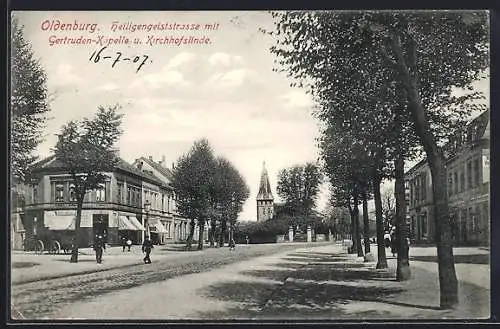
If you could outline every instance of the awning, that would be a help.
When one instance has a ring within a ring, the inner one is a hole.
[[[135,216],[128,216],[128,218],[131,224],[135,226],[137,230],[144,231],[145,231],[145,228]]]
[[[129,230],[134,231],[139,230],[124,216],[119,216],[118,230]]]
[[[59,216],[53,215],[49,213],[45,213],[44,220],[44,226],[51,230],[75,230],[75,217],[73,216]]]
[[[159,220],[149,220],[148,222],[150,229],[151,232],[156,233],[167,233],[167,229],[164,226]]]

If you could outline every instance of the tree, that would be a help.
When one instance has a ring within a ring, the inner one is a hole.
[[[117,150],[115,146],[122,132],[120,128],[123,115],[118,113],[119,105],[108,107],[100,106],[96,115],[93,119],[85,118],[81,122],[71,121],[62,127],[54,151],[56,158],[63,163],[66,169],[70,173],[74,189],[77,207],[75,223],[75,233],[70,262],[74,263],[78,262],[78,256],[81,216],[85,194],[92,189],[97,189],[107,178],[106,173],[112,171],[118,161]]]
[[[172,185],[178,198],[177,206],[180,214],[191,219],[189,235],[187,241],[187,248],[191,248],[196,219],[199,227],[198,248],[199,250],[203,249],[203,236],[205,225],[213,213],[212,201],[213,183],[215,170],[217,163],[212,149],[207,139],[202,139],[195,142],[189,152],[178,159],[177,164],[173,172]]]
[[[11,171],[13,178],[13,189],[15,193],[17,183],[23,183],[28,172],[29,166],[38,158],[34,153],[37,147],[43,140],[43,128],[50,110],[47,86],[47,78],[44,69],[36,58],[30,43],[24,38],[23,28],[15,17],[12,22],[11,39],[11,93],[10,97],[11,115]]]
[[[450,219],[447,198],[444,159],[441,147],[449,135],[467,116],[470,111],[482,107],[470,102],[483,98],[479,92],[472,92],[458,96],[454,92],[456,88],[471,89],[471,83],[482,77],[484,70],[489,67],[487,12],[454,12],[450,11],[414,12],[384,12],[366,11],[337,13],[317,12],[275,12],[276,28],[281,37],[271,50],[280,57],[279,63],[291,75],[310,87],[313,93],[337,95],[345,90],[347,84],[356,93],[360,86],[363,93],[372,89],[376,76],[385,75],[390,83],[385,84],[387,94],[402,95],[405,103],[393,102],[398,105],[399,119],[404,128],[411,127],[424,148],[431,171],[435,209],[435,239],[438,251],[439,277],[442,308],[455,307],[458,303],[456,278],[451,240]],[[358,84],[351,86],[353,76],[357,77]]]
[[[238,215],[242,210],[244,202],[248,199],[250,192],[248,187],[243,177],[229,160],[223,157],[218,157],[216,168],[214,174],[212,194],[212,205],[217,211],[221,227],[219,239],[219,245],[223,245],[225,236],[227,229],[227,224],[229,224],[229,241],[233,240],[234,228]],[[215,222],[215,216],[212,217],[212,234],[211,245],[215,237],[214,234]]]
[[[278,175],[277,191],[279,196],[285,201],[284,207],[289,210],[291,214],[295,216],[300,215],[304,215],[307,217],[311,212],[314,206],[318,196],[321,179],[321,173],[318,167],[312,163],[307,163],[304,165],[296,165],[289,168],[282,169]]]

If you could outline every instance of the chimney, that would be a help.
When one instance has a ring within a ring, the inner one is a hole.
[[[137,167],[138,169],[142,169],[143,165],[143,161],[141,161],[137,163]]]
[[[176,169],[175,168],[175,164],[176,163],[172,162],[172,170]]]
[[[162,159],[160,163],[162,166],[165,166],[166,159],[165,155],[162,155]]]
[[[153,156],[149,155],[151,156],[148,157],[150,161],[153,161]]]

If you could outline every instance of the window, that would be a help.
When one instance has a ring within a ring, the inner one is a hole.
[[[64,185],[61,183],[56,183],[55,188],[55,201],[58,202],[63,202],[64,200]]]
[[[467,189],[469,189],[473,188],[472,173],[472,162],[470,161],[468,161],[466,166],[467,184]]]
[[[117,185],[117,199],[119,204],[123,203],[122,202],[122,192],[123,184],[119,183]]]
[[[456,195],[459,191],[458,173],[455,170],[454,175],[454,192]]]
[[[105,185],[103,184],[99,184],[99,186],[96,190],[96,201],[104,201],[106,200],[106,196]]]
[[[417,204],[420,200],[420,180],[417,178],[415,182],[416,182],[416,187],[415,204]]]
[[[427,179],[426,174],[423,174],[421,178],[422,181],[421,192],[422,201],[425,201],[426,199],[426,193]]]
[[[136,203],[136,190],[135,188],[131,188],[131,205],[134,205],[135,207]]]
[[[37,185],[33,185],[33,203],[37,203],[38,201],[38,189]]]
[[[37,217],[33,217],[33,235],[35,235],[36,237],[37,233]]]
[[[462,169],[460,172],[460,192],[464,191],[465,189],[465,173]]]
[[[409,203],[411,207],[413,204],[413,195],[414,193],[413,188],[413,184],[411,180],[410,183],[410,190]]]
[[[448,175],[448,194],[449,196],[453,194],[453,174],[450,172]]]
[[[127,193],[126,204],[129,205],[130,205],[131,201],[131,187],[127,187]]]
[[[69,195],[70,201],[74,202],[75,200],[76,202],[76,196],[75,185],[74,183],[70,183],[69,186]]]
[[[474,185],[475,187],[479,186],[481,182],[480,177],[480,169],[481,163],[479,158],[476,158],[474,161],[474,169],[473,167],[474,173]]]

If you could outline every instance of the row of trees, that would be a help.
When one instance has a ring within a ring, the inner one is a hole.
[[[319,142],[325,171],[332,185],[332,200],[335,205],[350,208],[354,247],[362,256],[357,207],[362,204],[365,211],[368,199],[372,194],[375,201],[379,258],[377,267],[387,267],[383,245],[383,226],[380,187],[382,180],[389,178],[395,179],[395,219],[398,250],[404,250],[405,197],[404,192],[404,160],[413,158],[423,149],[430,167],[435,207],[434,217],[442,308],[454,307],[458,303],[456,278],[451,239],[450,216],[447,202],[445,164],[442,147],[453,133],[462,126],[470,111],[483,108],[475,102],[485,96],[472,90],[471,84],[482,77],[489,64],[487,13],[483,12],[378,12],[374,11],[354,12],[272,12],[276,29],[266,32],[276,37],[277,42],[270,51],[277,56],[277,70],[284,71],[294,79],[293,85],[305,87],[312,95],[317,105],[314,115],[324,123]],[[397,280],[407,280],[410,274],[407,253],[398,252]],[[454,92],[457,88],[469,91],[461,94]],[[367,212],[363,211],[365,224]]]
[[[230,161],[223,157],[216,157],[207,139],[202,139],[195,142],[190,151],[178,159],[173,175],[172,184],[177,197],[177,206],[180,214],[191,220],[190,230],[187,241],[187,247],[191,248],[196,222],[199,228],[198,249],[203,249],[203,234],[206,223],[210,222],[209,238],[211,246],[215,245],[216,238],[220,246],[224,243],[227,231],[229,228],[229,241],[233,239],[234,226],[244,203],[249,198],[249,189],[244,179]]]

